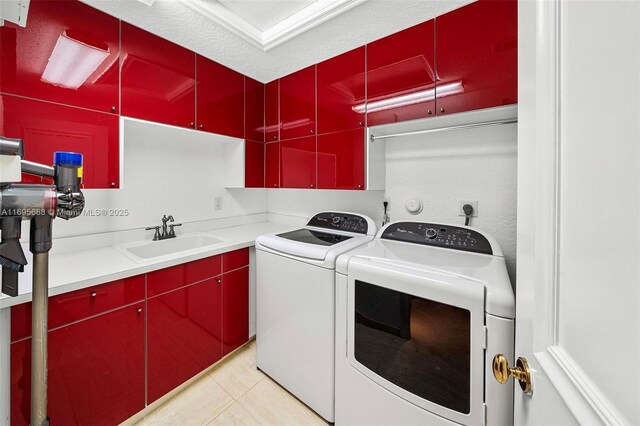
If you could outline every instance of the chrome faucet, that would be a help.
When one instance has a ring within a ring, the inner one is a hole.
[[[157,241],[172,238],[176,238],[176,236],[174,228],[178,226],[182,226],[182,224],[173,224],[174,220],[173,215],[163,215],[162,220],[162,226],[147,227],[145,230],[155,230],[153,241]],[[171,224],[167,225],[167,222],[171,222]],[[159,230],[162,228],[162,231]]]

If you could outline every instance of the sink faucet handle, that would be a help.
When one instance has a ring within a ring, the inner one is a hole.
[[[183,225],[180,223],[177,224],[173,224],[169,225],[169,236],[175,236],[175,232],[174,227],[181,226]]]
[[[155,230],[155,235],[154,233],[153,241],[156,241],[160,239],[160,226],[155,226],[153,227],[148,227],[144,229],[147,230]]]

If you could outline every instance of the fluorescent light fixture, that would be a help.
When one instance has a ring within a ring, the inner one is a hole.
[[[60,87],[77,90],[110,54],[109,49],[106,50],[89,45],[69,37],[65,31],[59,37],[41,77],[41,81]]]
[[[464,88],[461,81],[457,81],[450,83],[436,85],[437,87],[382,99],[356,105],[352,107],[353,111],[360,114],[367,112],[375,112],[397,108],[434,100],[437,91],[438,98],[464,92]]]
[[[140,2],[149,6],[150,6],[156,1],[154,0],[137,0]]]

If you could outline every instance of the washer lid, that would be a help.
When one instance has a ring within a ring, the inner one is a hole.
[[[330,233],[309,229],[304,228],[293,231],[277,234],[277,237],[283,238],[294,241],[324,246],[332,246],[343,241],[353,238],[353,236],[334,234],[336,233]]]
[[[256,248],[260,247],[294,257],[319,261],[325,261],[331,258],[332,268],[336,257],[341,254],[364,243],[373,239],[372,236],[341,232],[331,232],[318,228],[307,227],[298,230],[285,233],[273,234],[268,234],[260,236],[256,239]]]

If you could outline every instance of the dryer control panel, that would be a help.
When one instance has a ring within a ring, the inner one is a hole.
[[[478,232],[470,229],[459,227],[427,223],[411,222],[399,222],[389,225],[383,232],[381,238],[385,239],[452,249],[472,252],[493,255],[492,247],[487,238]]]
[[[308,221],[307,226],[311,226],[329,229],[366,234],[368,231],[368,224],[366,219],[361,216],[346,213],[332,212],[320,212]]]

